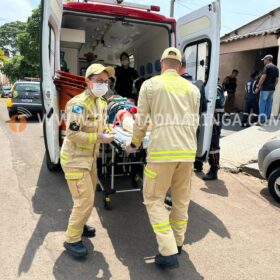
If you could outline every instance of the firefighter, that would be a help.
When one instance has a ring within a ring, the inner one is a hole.
[[[210,166],[210,170],[204,175],[202,179],[206,181],[210,180],[214,180],[218,179],[218,178],[217,174],[220,167],[220,139],[222,126],[222,122],[224,111],[224,105],[225,101],[223,89],[218,80],[217,91],[216,102],[215,106],[214,121],[213,125],[211,142],[209,155],[208,162]]]
[[[152,123],[152,127],[147,154],[147,164],[144,170],[144,187],[143,192],[144,200],[152,227],[158,242],[159,253],[155,258],[155,264],[161,268],[171,269],[179,266],[177,255],[181,253],[188,220],[187,210],[189,205],[193,164],[195,158],[197,145],[196,140],[196,131],[198,126],[200,97],[199,89],[177,73],[181,66],[181,52],[175,48],[168,48],[163,53],[161,59],[162,74],[144,82],[140,91],[137,113],[131,143],[126,145],[125,149],[129,153],[134,153],[140,146],[147,129],[149,117]],[[172,207],[171,213],[165,208],[164,201],[167,191],[171,185]]]
[[[69,187],[73,202],[73,208],[69,219],[64,246],[71,254],[77,257],[81,257],[86,256],[88,252],[81,240],[81,236],[90,237],[95,237],[95,229],[85,224],[86,223],[92,211],[97,180],[96,159],[100,143],[110,143],[115,138],[114,134],[105,132],[106,111],[107,103],[102,97],[108,90],[108,78],[114,76],[114,69],[111,67],[105,67],[100,64],[92,64],[86,71],[85,81],[87,85],[87,90],[71,99],[66,105],[66,115],[67,123],[66,136],[63,143],[60,155],[61,164]]]

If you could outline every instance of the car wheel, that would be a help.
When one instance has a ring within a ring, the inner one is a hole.
[[[280,168],[277,168],[271,173],[268,179],[268,186],[270,193],[275,200],[280,203]]]
[[[49,171],[56,171],[61,170],[61,166],[60,164],[56,164],[52,163],[50,158],[49,155],[48,151],[46,151],[46,161],[47,167]]]

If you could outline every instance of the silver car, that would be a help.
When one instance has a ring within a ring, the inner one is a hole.
[[[268,187],[271,194],[274,198],[276,201],[280,203],[280,137],[271,140],[265,143],[263,146],[260,150],[258,156],[258,162],[260,174],[267,180],[268,180]]]

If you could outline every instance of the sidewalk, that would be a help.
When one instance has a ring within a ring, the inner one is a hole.
[[[263,144],[269,140],[275,137],[280,135],[280,125],[279,121],[277,125],[257,126],[253,126],[251,127],[232,134],[221,139],[221,167],[227,170],[232,172],[236,172],[240,171],[241,167],[253,163],[257,163],[258,153]],[[257,169],[257,164],[253,166]]]

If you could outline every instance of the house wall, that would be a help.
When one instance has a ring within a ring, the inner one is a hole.
[[[233,69],[238,69],[239,73],[237,79],[237,88],[235,98],[235,106],[237,110],[242,111],[244,106],[245,88],[245,83],[248,79],[251,73],[255,70],[258,53],[257,51],[243,51],[245,52],[229,53],[220,55],[220,65],[219,76],[222,82],[226,76],[230,75]]]

